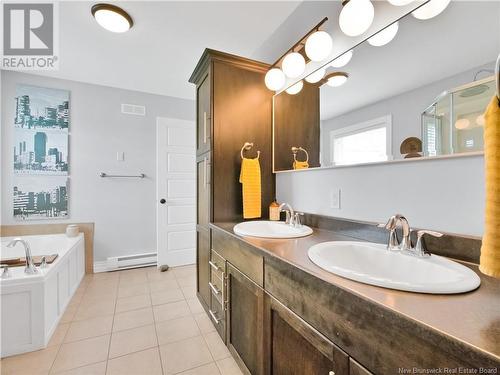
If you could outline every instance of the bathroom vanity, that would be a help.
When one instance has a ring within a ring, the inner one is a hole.
[[[454,295],[435,295],[404,292],[372,286],[345,279],[323,270],[310,261],[307,255],[308,248],[320,242],[353,240],[352,234],[363,240],[381,240],[385,236],[379,230],[363,224],[328,219],[335,230],[315,229],[311,236],[295,239],[264,239],[237,236],[233,231],[234,223],[211,223],[212,244],[210,256],[212,297],[217,303],[207,310],[217,330],[241,368],[252,374],[395,374],[414,369],[438,368],[463,369],[496,368],[500,366],[499,322],[500,318],[500,281],[481,275],[481,286],[476,291]],[[441,247],[445,248],[461,239],[455,237]],[[479,272],[476,265],[467,263],[475,272]],[[464,239],[468,247],[471,239]]]

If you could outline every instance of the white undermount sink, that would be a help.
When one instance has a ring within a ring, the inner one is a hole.
[[[277,238],[281,239],[286,238],[292,238],[303,237],[311,234],[314,231],[309,227],[302,225],[299,227],[294,227],[283,222],[277,221],[249,221],[247,222],[243,222],[235,225],[233,229],[236,234],[243,236],[248,236],[266,238]]]
[[[385,245],[365,242],[339,241],[319,243],[311,247],[307,253],[311,261],[327,271],[343,277],[364,283],[397,290],[434,294],[452,294],[466,292],[476,289],[480,284],[480,278],[474,271],[458,263],[436,255],[425,258],[416,257],[397,251],[388,251]]]

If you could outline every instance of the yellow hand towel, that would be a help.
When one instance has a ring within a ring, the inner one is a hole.
[[[490,103],[485,113],[484,138],[484,154],[486,171],[486,196],[485,219],[485,228],[482,243],[480,262],[480,269],[482,273],[494,277],[500,278],[500,103],[499,99],[495,96]]]
[[[259,160],[258,158],[252,159],[243,158],[241,167],[240,180],[239,180],[242,185],[243,201],[243,215],[244,219],[259,218],[261,217],[261,173]]]
[[[308,169],[309,167],[309,165],[307,161],[294,161],[293,164],[293,168],[297,170],[300,169]]]

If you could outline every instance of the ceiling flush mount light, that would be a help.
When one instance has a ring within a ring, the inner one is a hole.
[[[352,49],[342,55],[331,62],[329,66],[336,68],[339,68],[344,66],[348,64],[350,61],[353,55]]]
[[[372,23],[374,18],[374,7],[370,0],[345,0],[342,2],[343,8],[339,17],[339,24],[342,31],[345,34],[352,37],[361,35],[368,30]]]
[[[276,91],[280,90],[285,84],[286,79],[285,75],[281,69],[277,68],[273,68],[267,72],[265,76],[265,82],[266,86],[269,90]]]
[[[368,39],[368,43],[373,46],[382,46],[388,43],[393,40],[397,33],[398,32],[399,24],[400,23],[396,22],[382,30],[370,38]]]
[[[91,12],[92,14],[100,26],[104,28],[109,31],[117,33],[122,33],[128,31],[133,25],[133,20],[127,12],[120,8],[116,6],[109,4],[97,4],[91,7]]]
[[[325,68],[321,68],[307,76],[305,79],[308,83],[316,83],[322,80],[325,75],[326,71],[326,69]]]
[[[287,89],[286,90],[287,93],[291,95],[293,95],[297,94],[302,90],[303,86],[303,81],[300,81],[298,82]]]
[[[470,125],[470,120],[466,119],[467,118],[463,118],[458,120],[455,122],[455,128],[459,130],[467,129]]]
[[[388,0],[389,3],[395,6],[404,6],[409,4],[415,0]]]
[[[282,63],[282,69],[286,76],[290,78],[295,78],[299,76],[304,72],[305,68],[305,59],[300,53],[296,52],[292,52],[285,56]]]
[[[343,72],[335,72],[330,74],[325,78],[327,79],[326,84],[329,86],[333,87],[337,87],[341,86],[346,83],[347,80],[349,76],[347,73]]]
[[[327,58],[331,52],[332,46],[332,39],[328,33],[324,31],[317,31],[308,37],[305,46],[305,50],[306,54],[311,61],[319,62]]]
[[[446,9],[449,4],[451,0],[431,0],[427,3],[411,13],[416,18],[421,20],[425,20],[430,19],[438,15]]]

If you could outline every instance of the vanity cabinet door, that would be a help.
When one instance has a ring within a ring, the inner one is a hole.
[[[211,113],[210,109],[211,105],[210,86],[210,76],[208,73],[207,75],[197,89],[197,156],[210,150],[211,140]]]
[[[211,220],[211,185],[210,181],[211,177],[211,170],[210,153],[197,157],[197,225],[206,227],[208,230],[208,225]]]
[[[210,286],[209,288],[210,274],[209,264],[210,256],[210,233],[208,229],[198,227],[196,232],[197,236],[197,250],[196,255],[197,259],[197,293],[202,303],[208,308],[211,302],[210,295]]]
[[[227,345],[237,362],[244,372],[254,375],[259,375],[263,374],[263,328],[264,290],[236,269],[235,267],[228,263],[227,266],[227,299]]]
[[[266,294],[265,299],[265,331],[266,361],[265,366],[267,375],[302,375],[306,374],[325,375],[349,375],[349,357],[325,337],[274,298]]]

